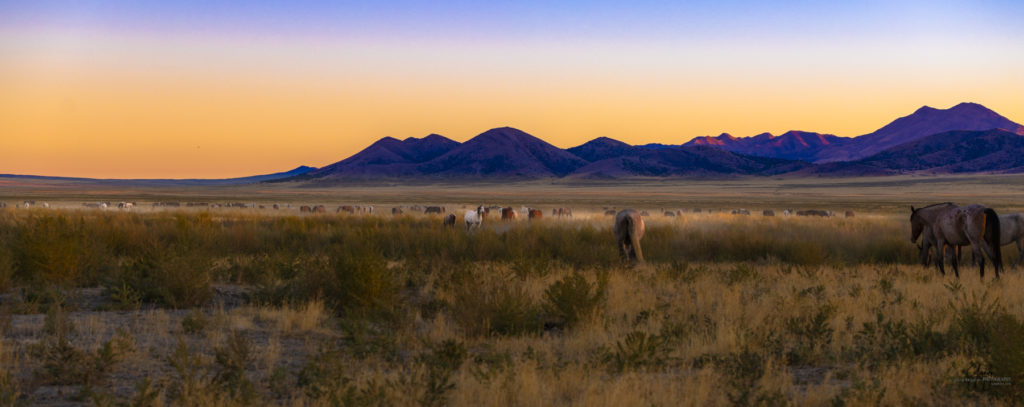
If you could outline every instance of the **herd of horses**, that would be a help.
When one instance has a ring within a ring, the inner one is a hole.
[[[982,279],[985,273],[986,258],[991,261],[997,279],[1003,268],[1001,249],[1002,245],[1015,244],[1019,255],[1012,265],[1017,268],[1024,260],[1024,214],[1016,213],[999,215],[993,209],[977,204],[961,206],[946,202],[918,208],[911,206],[911,242],[917,246],[920,263],[925,266],[935,265],[944,276],[947,262],[952,266],[954,274],[958,277],[963,246],[969,246]],[[643,262],[643,256],[640,242],[645,232],[644,217],[650,217],[649,212],[629,209],[604,208],[604,215],[614,216],[613,232],[623,261]],[[503,221],[515,221],[522,217],[532,220],[543,219],[543,210],[524,206],[518,209],[508,206],[480,206],[465,212],[463,218],[467,230],[478,229],[491,214]],[[390,211],[394,215],[401,215],[406,212],[443,215],[443,227],[456,226],[456,215],[443,206],[415,206],[395,207]],[[104,209],[108,208],[131,209],[138,205],[134,202],[95,202],[83,203],[83,207]],[[359,214],[373,214],[375,207],[367,205],[342,205],[337,208],[336,213]],[[832,217],[834,212],[819,210],[784,210],[783,215]],[[264,205],[238,203],[216,204],[188,202],[185,206],[258,208],[263,209]],[[299,209],[300,213],[327,214],[326,205],[301,205]],[[572,217],[572,208],[551,208],[551,217]],[[27,200],[16,207],[23,208],[41,207],[48,208],[49,204]],[[181,207],[181,202],[155,202],[153,207]],[[683,211],[662,209],[664,216],[681,216]],[[747,209],[731,210],[732,215],[751,215]],[[291,208],[291,205],[272,204],[273,209]],[[773,210],[763,210],[762,216],[776,216]],[[854,217],[853,211],[845,211],[845,217]],[[0,209],[8,205],[0,202]],[[693,213],[702,213],[698,207]]]
[[[1024,259],[1024,214],[1016,213],[999,215],[993,209],[977,204],[958,206],[949,201],[920,208],[911,207],[911,242],[916,244],[917,240],[922,239],[918,245],[920,262],[927,267],[933,260],[940,272],[945,275],[945,263],[949,260],[956,276],[959,277],[959,267],[962,247],[970,245],[974,263],[978,264],[980,277],[984,278],[986,257],[991,261],[997,278],[1003,268],[1001,246],[1015,243],[1018,249],[1018,257],[1012,266],[1017,267]]]

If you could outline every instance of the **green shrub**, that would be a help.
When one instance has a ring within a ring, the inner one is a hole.
[[[605,300],[607,291],[608,277],[605,273],[600,274],[596,283],[592,284],[580,273],[575,272],[550,285],[545,291],[545,297],[546,301],[543,306],[546,313],[566,326],[571,327],[594,316]]]
[[[249,404],[258,397],[255,387],[246,374],[246,366],[253,358],[251,347],[248,339],[239,331],[233,331],[224,347],[215,348],[215,359],[213,383],[226,390],[230,398],[244,404]]]
[[[203,306],[211,300],[213,295],[211,272],[212,259],[197,253],[182,252],[168,250],[151,252],[146,256],[126,266],[119,279],[114,279],[106,289],[117,292],[119,286],[125,286],[139,295],[143,301],[159,303],[174,308],[189,308]]]
[[[483,282],[471,280],[462,282],[455,288],[454,301],[450,308],[453,320],[465,330],[466,334],[471,336],[492,335],[520,335],[540,332],[543,326],[541,318],[541,308],[521,285],[506,278],[494,278],[487,282]]]
[[[657,367],[665,364],[670,350],[663,338],[657,335],[650,335],[641,331],[634,331],[627,334],[625,338],[616,342],[616,347],[611,352],[606,351],[605,359],[613,371],[619,372],[644,367]]]
[[[181,323],[183,331],[187,334],[197,334],[203,332],[209,324],[210,320],[202,310],[194,310],[183,318]]]

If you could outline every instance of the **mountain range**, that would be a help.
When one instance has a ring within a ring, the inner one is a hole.
[[[821,175],[844,176],[879,175],[908,173],[1019,172],[1024,168],[1024,145],[1024,127],[976,103],[962,103],[947,109],[937,109],[925,106],[868,134],[851,138],[806,131],[789,131],[777,136],[767,132],[751,137],[735,137],[725,133],[716,137],[699,137],[680,145],[652,144],[632,145],[607,137],[600,137],[576,147],[561,149],[523,131],[509,127],[491,129],[463,143],[434,134],[421,138],[398,139],[385,137],[345,160],[281,181],[296,180],[330,181],[421,178],[444,179],[465,178],[469,179],[610,178],[679,176],[683,177],[790,174],[794,176]]]

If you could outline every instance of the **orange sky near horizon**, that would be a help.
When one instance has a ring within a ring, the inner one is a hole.
[[[788,130],[816,131],[850,137],[868,133],[925,105],[945,109],[962,102],[978,102],[1016,122],[1024,122],[1024,54],[1006,52],[1008,42],[947,41],[922,47],[915,41],[835,43],[820,41],[754,43],[702,41],[625,42],[604,41],[438,42],[369,41],[215,38],[182,34],[124,36],[99,30],[0,30],[0,156],[0,173],[103,178],[225,178],[285,171],[301,165],[324,166],[345,158],[383,137],[422,137],[434,132],[461,142],[494,127],[513,126],[565,149],[605,135],[631,144],[653,143],[681,144],[695,137],[727,132],[742,137],[767,131],[777,135]]]

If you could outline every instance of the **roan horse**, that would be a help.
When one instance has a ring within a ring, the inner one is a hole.
[[[635,260],[639,262],[644,262],[640,241],[645,231],[645,225],[642,216],[636,210],[630,209],[621,210],[615,217],[614,232],[622,256],[625,261]]]
[[[937,264],[941,273],[944,274],[945,250],[947,246],[953,248],[952,262],[955,275],[959,277],[958,257],[955,253],[955,247],[970,244],[975,258],[979,265],[979,275],[984,278],[984,255],[989,257],[993,263],[997,279],[1002,268],[1002,261],[999,241],[1000,237],[1000,224],[998,216],[994,210],[977,204],[961,207],[948,203],[942,203],[918,209],[911,207],[911,243],[915,242],[917,238],[926,232],[930,232],[932,239],[924,238],[922,248],[922,260],[927,258],[928,245],[933,245],[937,250]]]
[[[1012,266],[1016,269],[1024,260],[1024,214],[1018,213],[1002,214],[998,216],[1000,225],[1000,245],[1003,246],[1013,244],[1018,248],[1018,257]],[[921,249],[920,260],[924,266],[930,265],[931,259],[930,249],[935,246],[934,238],[931,235],[930,229],[926,228],[922,235],[922,244],[918,247]],[[956,261],[959,261],[962,246],[956,246],[955,253]]]

